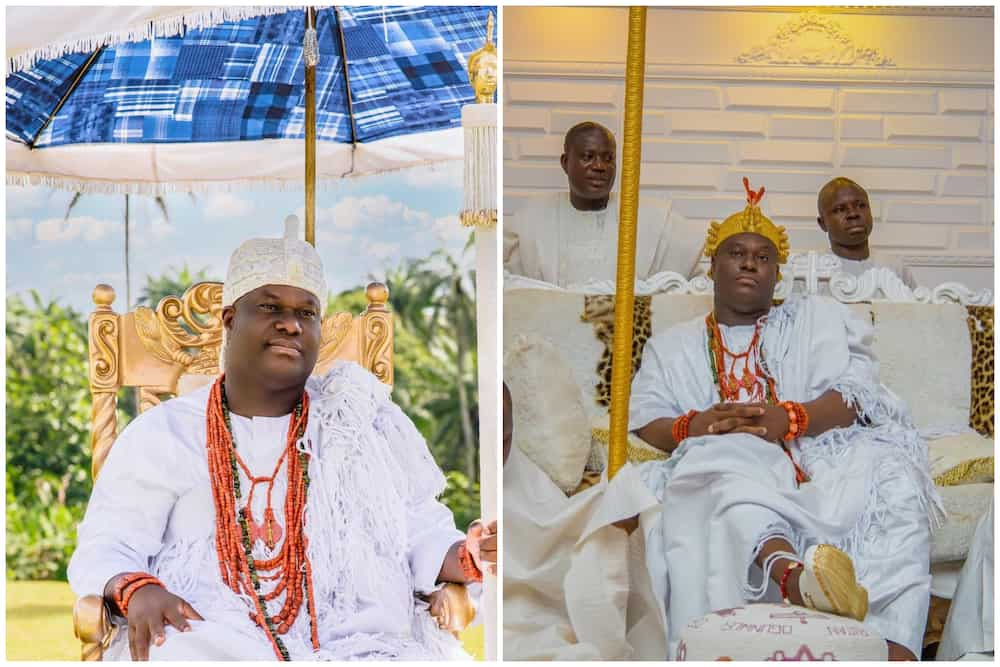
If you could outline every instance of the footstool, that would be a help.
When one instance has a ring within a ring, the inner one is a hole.
[[[689,623],[681,632],[675,659],[679,661],[815,661],[820,660],[885,661],[889,655],[885,640],[870,628],[855,620],[791,605],[762,603],[715,611]]]

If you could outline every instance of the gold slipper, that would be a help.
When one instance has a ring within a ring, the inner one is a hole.
[[[857,582],[852,561],[846,553],[829,544],[820,544],[809,548],[805,553],[803,568],[799,581],[799,590],[807,607],[862,621],[868,613],[868,591]]]

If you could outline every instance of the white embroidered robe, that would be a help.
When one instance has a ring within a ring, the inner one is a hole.
[[[504,223],[504,267],[511,273],[566,288],[594,282],[615,281],[617,262],[619,198],[617,193],[612,193],[606,208],[599,211],[580,211],[573,207],[567,191],[535,196]],[[704,234],[689,234],[682,219],[665,201],[642,196],[639,201],[635,272],[636,279],[645,280],[663,271],[673,271],[687,277],[694,273],[703,248]]]
[[[753,561],[760,542],[768,536],[785,536],[802,555],[810,544],[829,542],[851,554],[860,582],[868,589],[870,608],[865,622],[887,639],[902,644],[919,656],[929,600],[930,516],[940,505],[928,473],[926,445],[913,426],[906,406],[877,380],[877,363],[871,353],[872,326],[855,318],[845,306],[823,297],[795,297],[771,310],[761,334],[766,363],[776,380],[779,400],[811,401],[833,388],[871,425],[858,424],[792,442],[793,455],[813,480],[797,488],[792,464],[779,446],[746,433],[687,438],[669,460],[642,465],[643,479],[662,503],[661,521],[646,535],[647,562],[657,594],[666,605],[670,656],[675,656],[679,633],[687,623],[711,611],[739,606],[755,599],[781,601],[776,585],[766,581]],[[659,417],[677,417],[692,409],[704,410],[720,400],[710,368],[704,317],[675,326],[647,341],[640,370],[633,379],[629,429],[637,430]],[[742,351],[749,342],[754,327],[721,327],[729,349]]]
[[[305,526],[319,621],[320,652],[312,651],[308,613],[304,603],[290,632],[281,636],[293,659],[444,658],[461,651],[455,639],[439,630],[414,592],[431,592],[448,549],[464,535],[455,529],[451,510],[436,500],[446,482],[415,426],[389,398],[388,388],[357,364],[341,362],[325,376],[307,383],[311,401],[307,432],[299,445],[311,454]],[[160,405],[137,417],[119,436],[94,487],[69,570],[69,581],[76,595],[101,594],[108,579],[121,572],[148,571],[160,578],[169,591],[188,601],[205,619],[185,634],[168,627],[163,647],[150,646],[150,659],[275,660],[275,654],[265,634],[247,615],[252,605],[223,584],[215,548],[215,514],[206,453],[206,410],[209,386]],[[233,414],[232,423],[237,449],[255,476],[270,476],[285,444],[290,416],[246,418]],[[272,506],[283,529],[287,469],[283,466],[273,490]],[[130,659],[124,628],[106,657]],[[266,504],[266,483],[254,493],[252,513],[260,521]],[[254,547],[255,558],[269,558],[273,553],[259,540]],[[243,504],[249,496],[250,483],[240,471]],[[274,614],[285,598],[281,594],[269,607]]]

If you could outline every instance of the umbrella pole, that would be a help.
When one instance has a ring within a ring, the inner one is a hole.
[[[312,45],[316,45],[315,20],[315,9],[310,7],[306,9],[306,30],[304,54],[305,68],[305,224],[305,240],[315,247],[316,164],[316,68],[317,60],[308,53],[311,39]],[[318,48],[314,55],[318,57]]]
[[[625,464],[627,455],[628,412],[631,380],[636,234],[641,147],[645,54],[645,7],[629,7],[629,18],[626,69],[623,143],[615,306],[610,415],[610,435],[608,473],[610,478]]]

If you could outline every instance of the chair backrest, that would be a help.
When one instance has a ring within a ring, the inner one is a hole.
[[[89,378],[92,400],[91,426],[92,472],[96,479],[117,434],[117,401],[120,388],[131,387],[138,391],[140,413],[160,403],[162,397],[183,394],[213,381],[220,371],[219,362],[222,337],[222,282],[203,282],[191,286],[181,297],[171,296],[162,299],[155,310],[142,306],[122,315],[112,309],[116,292],[108,285],[97,285],[92,296],[96,307],[89,320]],[[393,318],[388,306],[388,288],[380,283],[370,283],[366,290],[367,308],[358,317],[346,312],[330,313],[323,318],[321,345],[314,375],[324,374],[336,359],[355,361],[391,387],[393,382]]]

